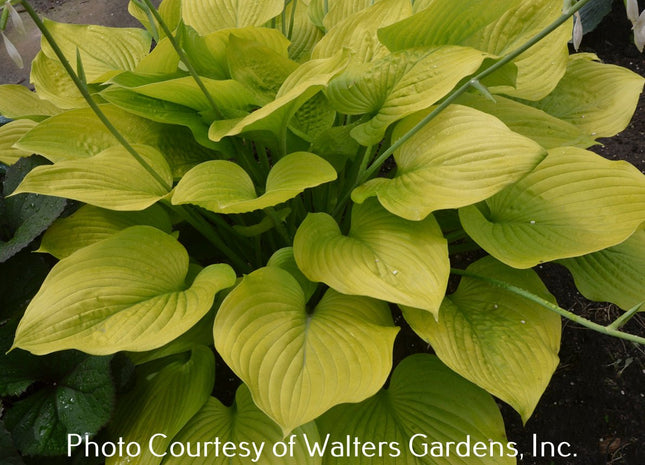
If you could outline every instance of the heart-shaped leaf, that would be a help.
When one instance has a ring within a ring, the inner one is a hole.
[[[542,100],[531,104],[551,115],[575,125],[587,134],[596,137],[611,137],[626,128],[635,110],[645,79],[637,74],[625,68],[593,61],[598,58],[591,54],[579,53],[569,57],[566,73],[552,92]]]
[[[377,30],[382,27],[387,26],[407,17],[411,14],[411,3],[407,0],[384,0],[376,3],[367,1],[337,1],[330,4],[329,12],[325,17],[325,25],[327,32],[313,50],[312,55],[313,59],[331,57],[344,47],[351,49],[353,53],[352,58],[354,62],[368,62],[382,57],[388,53],[387,48],[377,39]]]
[[[234,284],[236,275],[227,264],[211,265],[201,270],[192,283],[186,283],[188,268],[188,255],[183,246],[172,237],[151,226],[134,226],[80,250],[59,262],[52,270],[25,312],[17,331],[14,345],[37,354],[72,348],[99,355],[112,353],[122,350],[144,351],[160,347],[185,332],[207,313],[217,292]]]
[[[283,433],[280,427],[255,406],[248,389],[244,384],[237,389],[234,405],[227,407],[211,396],[206,403],[178,434],[173,441],[182,443],[211,441],[215,438],[219,438],[222,444],[230,442],[240,446],[233,459],[220,452],[216,455],[212,453],[202,459],[204,465],[228,465],[232,462],[247,465],[253,463],[260,463],[268,465],[320,465],[321,458],[309,455],[302,436],[306,435],[309,442],[314,442],[318,440],[317,428],[313,422],[293,430],[296,436],[293,447],[285,457],[277,457],[273,450],[274,444],[283,440]],[[169,456],[164,460],[163,465],[195,465],[202,462],[186,456],[175,457]]]
[[[507,442],[502,418],[493,398],[484,391],[452,372],[433,355],[417,354],[406,358],[397,367],[393,373],[389,388],[358,404],[337,406],[317,420],[322,443],[327,445],[323,465],[374,465],[394,463],[409,465],[463,465],[510,465],[516,463],[515,456],[519,455],[515,445]],[[360,448],[355,453],[353,443],[355,437],[359,446],[368,442],[385,441],[383,453],[365,454]],[[347,438],[353,441],[347,448]],[[336,454],[329,453],[333,446]]]
[[[396,175],[392,178],[376,178],[355,189],[352,194],[352,200],[361,203],[368,197],[376,196],[381,204],[390,212],[409,220],[421,220],[433,211],[464,206],[486,199],[531,171],[547,154],[537,143],[512,131],[496,118],[476,110],[458,105],[451,105],[400,147],[394,155],[397,166]],[[397,140],[419,122],[422,116],[414,116],[398,124],[392,137]]]
[[[497,259],[515,268],[528,268],[542,262],[586,254],[619,244],[629,237],[645,219],[645,176],[629,163],[610,161],[588,151],[572,147],[551,149],[547,157],[533,172],[479,205],[460,208],[459,213],[464,229],[478,244]]]
[[[77,54],[79,54],[83,65],[83,70],[88,83],[101,82],[111,75],[121,71],[133,70],[138,62],[150,52],[151,37],[145,30],[137,28],[111,27],[61,23],[45,19],[44,23],[60,49],[70,63],[77,64]],[[57,60],[57,56],[44,36],[41,41],[41,46],[44,53],[48,58]]]
[[[214,384],[215,374],[215,361],[211,349],[204,346],[194,346],[187,361],[181,355],[172,360],[160,369],[153,363],[139,367],[134,388],[121,398],[114,417],[110,423],[109,432],[113,439],[122,438],[126,443],[135,442],[141,445],[142,452],[140,456],[116,455],[106,459],[106,465],[159,465],[163,458],[155,455],[162,455],[172,439],[200,409],[208,399]]]
[[[176,205],[189,203],[198,205],[216,213],[244,213],[277,205],[296,196],[306,189],[334,180],[337,176],[336,172],[328,162],[314,154],[306,152],[295,152],[284,157],[275,164],[268,175],[264,194],[257,196],[253,182],[247,173],[238,165],[230,161],[218,160],[201,163],[187,173],[175,188],[171,202]]]
[[[0,237],[0,263],[4,262],[26,247],[53,223],[52,222],[62,213],[66,203],[65,199],[34,194],[24,194],[4,199],[0,197],[0,201],[4,211],[0,222],[0,226],[9,230],[11,237],[5,242]],[[2,184],[2,193],[4,197],[12,192],[28,173],[36,167],[48,163],[41,157],[34,156],[21,159],[7,170],[6,178]]]
[[[367,65],[350,67],[347,71],[333,80],[330,84],[327,93],[333,106],[341,113],[354,114],[370,113],[374,115],[371,119],[352,130],[351,135],[362,145],[374,145],[382,139],[389,125],[413,113],[430,107],[452,90],[461,79],[475,72],[486,58],[487,54],[469,47],[443,46],[430,48],[418,48],[394,53]]]
[[[167,195],[172,184],[172,174],[164,156],[153,147],[141,145],[133,146],[148,164],[165,182],[167,186],[163,186],[120,145],[109,148],[89,159],[67,160],[51,165],[38,167],[31,171],[13,193],[13,195],[26,192],[69,198],[107,209],[120,210],[142,210],[152,205]]]
[[[294,240],[294,255],[298,266],[309,280],[324,283],[342,293],[367,296],[424,309],[437,314],[446,288],[449,270],[447,244],[434,217],[430,216],[419,222],[409,221],[391,214],[381,207],[374,199],[353,206],[351,230],[347,236],[343,235],[334,219],[325,213],[310,213],[299,227]]]
[[[225,361],[248,386],[256,404],[280,426],[285,434],[317,417],[332,406],[345,402],[358,402],[374,394],[384,383],[391,369],[393,341],[398,331],[393,325],[389,309],[385,303],[365,297],[344,295],[329,289],[314,309],[308,309],[304,293],[299,283],[289,272],[277,267],[265,267],[250,273],[224,300],[217,313],[214,328],[215,346]]]
[[[573,276],[577,287],[582,294],[588,299],[596,301],[606,301],[611,302],[626,310],[630,309],[645,300],[645,229],[641,227],[625,241],[615,246],[590,254],[558,261],[570,270]],[[645,312],[645,306],[640,309]]]
[[[532,413],[559,362],[557,355],[560,347],[561,324],[559,316],[541,306],[492,284],[475,278],[463,277],[456,292],[446,297],[441,306],[438,321],[418,309],[403,308],[404,316],[415,332],[432,346],[439,358],[449,367],[460,375],[513,406],[526,422]],[[489,256],[469,266],[468,271],[522,288],[554,303],[554,299],[533,270],[515,270],[504,265]]]

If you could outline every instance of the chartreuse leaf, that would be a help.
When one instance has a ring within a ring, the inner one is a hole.
[[[469,93],[465,93],[456,102],[490,114],[499,119],[513,131],[534,140],[543,147],[547,149],[565,146],[573,146],[586,148],[596,144],[593,138],[579,127],[531,106],[497,95],[494,102],[480,95]]]
[[[42,100],[37,94],[31,91],[27,87],[20,85],[13,85],[7,84],[5,85],[0,85],[0,115],[13,119],[23,118],[32,119],[37,121],[56,114],[63,111],[46,100]]]
[[[7,228],[11,236],[5,243],[0,237],[0,263],[4,262],[26,247],[54,222],[57,217],[62,213],[66,203],[65,199],[34,194],[27,194],[4,199],[4,211],[0,222],[0,226]],[[40,157],[35,156],[22,159],[8,169],[2,187],[3,196],[9,195],[28,173],[47,161]]]
[[[309,6],[304,2],[290,2],[285,9],[286,17],[290,18],[292,14],[292,9],[295,5],[296,10],[294,16],[294,25],[290,39],[289,52],[289,57],[295,61],[301,63],[309,60],[313,49],[323,36],[323,32],[314,25],[310,19],[308,14]]]
[[[371,465],[395,463],[409,465],[428,465],[432,464],[453,465],[514,465],[517,453],[511,443],[507,443],[502,418],[495,402],[489,394],[454,373],[433,356],[425,354],[416,354],[406,358],[394,370],[389,388],[358,404],[337,406],[316,421],[323,442],[327,439],[326,457],[322,460],[324,465]],[[360,448],[356,454],[353,446],[346,448],[347,437],[358,439],[360,445],[368,442],[387,441],[382,453],[367,448],[373,455],[363,453]],[[329,453],[335,443],[337,454]],[[452,446],[448,452],[449,442]]]
[[[154,75],[142,75],[126,72],[114,77],[110,82],[119,87],[131,90],[142,95],[184,106],[202,112],[210,110],[210,103],[194,79],[190,76],[168,79],[164,76]],[[253,105],[259,103],[258,98],[245,86],[234,80],[215,80],[207,78],[201,78],[202,82],[212,97],[218,108],[225,113],[234,110],[236,116]]]
[[[626,310],[630,309],[645,300],[645,229],[641,227],[625,241],[615,246],[594,253],[560,261],[573,275],[577,288],[586,298],[596,301],[606,301],[611,302]],[[641,311],[645,311],[645,307],[641,307]]]
[[[378,34],[380,41],[392,51],[402,50],[407,48],[422,47],[451,44],[460,44],[502,16],[510,9],[520,4],[520,0],[503,0],[492,2],[485,0],[434,0],[410,17],[380,30]]]
[[[160,455],[164,453],[171,440],[202,407],[208,399],[214,383],[215,373],[215,361],[211,350],[204,346],[195,346],[191,352],[188,360],[174,359],[158,371],[154,363],[138,367],[135,387],[121,398],[114,417],[110,424],[110,435],[115,438],[122,438],[126,442],[138,442],[141,446],[142,454],[134,457],[116,455],[106,459],[106,465],[159,465],[163,457],[155,457],[152,452]]]
[[[415,47],[427,47],[446,44],[469,46],[496,56],[502,56],[518,47],[543,29],[560,15],[562,5],[552,0],[539,0],[532,2],[521,2],[517,0],[497,1],[493,3],[482,0],[442,0],[432,2],[424,9],[406,19],[379,31],[379,39],[392,51]],[[544,97],[552,90],[564,73],[567,57],[567,42],[570,37],[571,23],[566,24],[543,40],[540,47],[533,47],[513,61],[518,67],[517,89],[507,86],[495,89],[521,97],[534,100]],[[548,72],[544,68],[545,61],[549,63]]]
[[[63,109],[79,108],[88,107],[87,103],[80,92],[66,72],[64,67],[58,60],[47,57],[41,49],[38,53],[31,64],[30,80],[33,84],[39,97],[51,103],[52,106]],[[96,86],[90,85],[88,90],[92,93]]]
[[[529,49],[513,60],[518,70],[515,85],[492,86],[490,90],[496,93],[503,93],[518,98],[537,100],[549,94],[555,87],[565,73],[569,53],[567,44],[571,38],[572,20],[569,20],[540,41],[540,45]],[[484,28],[477,31],[462,43],[501,57],[518,48],[546,28],[562,14],[562,4],[552,0],[534,0],[530,2],[520,2],[516,5],[510,6],[508,11]]]
[[[308,301],[315,291],[317,287],[317,284],[312,282],[307,279],[297,265],[293,253],[293,247],[286,247],[275,251],[267,263],[267,266],[273,266],[281,268],[289,272],[299,283],[305,295],[305,301]]]
[[[41,123],[20,139],[16,147],[22,150],[40,154],[55,162],[65,160],[91,157],[119,143],[90,108],[66,111]],[[154,119],[154,109],[146,108],[145,117],[135,115],[113,105],[101,105],[101,110],[117,129],[130,143],[147,145],[157,148],[164,156],[172,168],[173,176],[179,177],[194,165],[202,161],[214,158],[214,152],[198,144],[187,129],[182,127],[160,124],[149,119]],[[206,138],[207,125],[199,121],[206,144],[217,146]],[[188,109],[191,115],[199,120],[198,115],[192,110]],[[137,99],[129,98],[128,103]]]
[[[546,159],[524,178],[478,205],[467,206],[458,211],[464,228],[471,238],[497,259],[516,268],[528,268],[542,262],[586,254],[619,244],[629,237],[645,219],[645,176],[629,163],[610,161],[588,151],[572,147],[551,149]]]
[[[190,57],[197,72],[201,75],[214,79],[227,79],[231,77],[228,67],[227,56],[227,48],[231,34],[240,39],[257,42],[267,47],[282,57],[288,58],[289,41],[279,30],[268,28],[251,26],[242,28],[223,29],[201,37],[193,28],[181,24],[179,29],[180,33],[179,39],[182,46]]]
[[[171,236],[151,226],[134,226],[82,249],[62,260],[54,267],[27,309],[17,331],[14,346],[39,354],[70,348],[74,348],[95,354],[108,354],[123,350],[144,351],[162,346],[185,332],[207,313],[217,292],[234,284],[236,275],[228,265],[220,264],[206,267],[190,282],[185,282],[188,271],[188,255],[183,246]]]
[[[157,74],[161,75],[177,73],[180,59],[174,47],[168,38],[161,39],[150,53],[140,60],[134,70],[135,73],[146,74]]]
[[[107,210],[89,205],[85,205],[70,216],[58,220],[45,232],[40,245],[39,252],[49,253],[59,259],[65,258],[77,250],[107,238],[122,230],[135,225],[149,225],[167,233],[171,233],[172,227],[168,214],[160,205],[153,205],[145,210],[136,212]]]
[[[430,216],[419,222],[409,221],[391,214],[381,207],[376,200],[371,199],[352,208],[351,229],[347,236],[342,234],[339,227],[331,216],[324,213],[310,213],[301,224],[294,239],[294,255],[299,268],[308,279],[315,282],[321,281],[340,292],[353,295],[365,295],[392,302],[424,309],[436,315],[446,288],[449,270],[447,244],[434,217]]]
[[[245,89],[251,89],[264,99],[263,103],[267,103],[274,99],[283,82],[298,66],[298,64],[267,46],[256,41],[238,38],[233,32],[229,37],[226,53],[228,65],[231,76],[235,81],[243,84]]]
[[[181,18],[181,0],[163,0],[158,7],[158,11],[164,21],[171,31],[177,27]],[[151,18],[147,13],[134,2],[130,0],[128,4],[128,12],[134,17],[152,34],[153,29],[150,22]],[[161,39],[165,38],[165,33],[156,19],[152,18],[154,21],[156,31]]]
[[[413,10],[408,0],[383,0],[370,6],[370,2],[342,1],[334,4],[325,18],[325,24],[328,31],[312,51],[312,58],[316,59],[330,57],[336,54],[338,50],[347,47],[353,51],[352,59],[357,62],[368,62],[385,56],[388,52],[387,48],[380,43],[377,37],[377,29],[389,25],[409,16]]]
[[[201,35],[206,35],[221,29],[232,28],[241,28],[247,26],[261,26],[280,14],[285,6],[283,0],[182,0],[181,8],[183,20],[186,24],[192,27]]]
[[[106,100],[124,111],[155,122],[168,124],[160,127],[170,128],[168,125],[180,125],[189,128],[194,137],[185,137],[183,141],[195,147],[205,147],[217,150],[224,145],[212,142],[208,137],[209,126],[202,119],[199,113],[192,108],[153,98],[125,89],[112,86],[102,91],[101,96]]]
[[[9,165],[16,163],[20,158],[30,156],[32,152],[18,149],[13,147],[13,146],[17,141],[34,127],[38,124],[30,119],[22,119],[20,120],[11,121],[8,123],[0,126],[0,162]]]
[[[189,203],[198,205],[216,213],[244,213],[276,205],[291,199],[306,189],[334,180],[337,176],[336,172],[328,162],[314,154],[307,152],[295,152],[280,159],[272,168],[268,175],[264,194],[257,196],[253,182],[247,173],[238,165],[230,161],[220,160],[205,162],[190,170],[175,187],[171,202],[176,205]]]
[[[332,58],[309,61],[301,65],[289,75],[276,95],[276,99],[245,117],[231,120],[214,121],[209,130],[209,136],[213,141],[218,141],[227,136],[231,136],[250,131],[267,131],[279,137],[283,134],[290,119],[300,106],[321,90],[326,87],[330,80],[344,69],[349,61],[346,51],[338,53]]]
[[[512,406],[521,416],[524,422],[529,419],[559,362],[557,355],[560,347],[561,325],[559,316],[528,300],[492,284],[475,278],[463,277],[455,293],[445,297],[437,320],[421,310],[404,307],[403,313],[406,320],[420,337],[431,344],[437,355],[449,368]],[[533,270],[515,270],[487,256],[469,266],[468,271],[505,282],[526,290],[554,303],[555,300]]]
[[[625,129],[635,110],[645,79],[627,69],[594,61],[596,55],[588,54],[575,54],[570,57],[565,75],[551,94],[540,101],[529,103],[556,117],[573,124],[589,135],[596,137],[610,137]]]
[[[392,366],[392,348],[398,329],[394,327],[388,306],[383,302],[365,297],[344,295],[330,289],[316,306],[308,309],[303,290],[297,280],[286,270],[276,267],[265,267],[252,272],[227,296],[217,312],[214,328],[215,347],[226,363],[245,382],[252,394],[255,404],[279,425],[285,435],[297,427],[314,419],[334,405],[346,402],[358,402],[374,394],[385,382]]]
[[[169,191],[168,186],[172,184],[172,174],[168,165],[162,154],[152,147],[141,145],[133,146],[146,161],[168,185],[162,187],[157,180],[137,162],[125,148],[119,145],[107,149],[90,159],[67,160],[51,165],[37,167],[28,174],[13,194],[27,192],[69,198],[100,207],[115,210],[142,210],[152,205],[167,195]]]
[[[78,52],[82,61],[84,73],[88,83],[94,83],[101,82],[120,71],[133,70],[138,62],[150,52],[151,37],[145,30],[137,28],[119,28],[91,25],[84,25],[60,23],[45,19],[45,25],[63,53],[72,66],[76,66]],[[41,47],[44,54],[51,59],[57,59],[56,55],[44,36],[41,41]]]
[[[163,465],[228,465],[232,464],[248,465],[255,463],[270,465],[321,465],[321,458],[310,455],[304,442],[303,435],[307,435],[307,439],[310,443],[319,440],[315,423],[310,423],[294,430],[296,437],[293,452],[283,457],[278,457],[272,452],[275,443],[283,440],[283,434],[279,426],[260,410],[255,405],[248,389],[245,385],[241,385],[237,391],[234,404],[228,408],[215,398],[210,397],[205,404],[176,436],[173,441],[184,443],[193,443],[211,441],[215,438],[220,438],[221,443],[231,442],[240,446],[244,444],[248,452],[238,447],[235,458],[229,458],[220,450],[218,456],[210,450],[208,455],[204,453],[197,459],[185,456],[175,457],[169,456],[163,461]]]
[[[442,46],[437,48],[407,50],[389,55],[382,59],[369,64],[368,68],[364,69],[366,65],[351,68],[330,83],[327,93],[333,106],[341,113],[354,114],[370,113],[375,115],[371,119],[352,130],[351,135],[362,145],[372,145],[378,143],[383,137],[389,125],[413,113],[431,106],[447,94],[461,79],[477,70],[487,55],[483,52],[467,47]]]
[[[512,131],[496,118],[485,113],[459,105],[451,105],[400,147],[394,155],[397,166],[396,175],[392,178],[375,178],[353,190],[352,199],[360,204],[368,197],[375,196],[388,211],[410,220],[421,220],[433,211],[469,205],[487,198],[519,179],[534,168],[547,154],[537,143]],[[393,140],[400,138],[420,121],[421,116],[413,116],[397,125],[393,134]]]

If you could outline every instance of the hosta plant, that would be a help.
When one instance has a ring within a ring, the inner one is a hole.
[[[25,7],[43,33],[42,48],[31,65],[34,92],[18,85],[0,85],[0,114],[12,121],[0,128],[0,161],[11,166],[34,153],[42,156],[4,202],[17,202],[26,195],[69,199],[66,213],[49,226],[62,207],[38,229],[17,221],[5,256],[17,252],[46,229],[37,251],[58,259],[19,321],[9,358],[74,350],[97,357],[107,371],[114,354],[126,355],[136,367],[129,389],[104,379],[94,387],[79,379],[77,392],[92,393],[95,387],[121,393],[115,410],[86,427],[81,414],[71,422],[61,405],[66,394],[48,394],[58,410],[58,427],[22,451],[46,454],[67,453],[60,435],[102,432],[100,440],[142,444],[140,453],[103,451],[109,464],[169,464],[253,462],[241,443],[265,444],[259,463],[328,464],[427,463],[514,464],[521,451],[506,443],[504,426],[492,395],[511,405],[526,422],[558,365],[562,315],[600,332],[642,343],[645,339],[619,331],[645,300],[645,176],[629,163],[609,161],[587,150],[601,137],[614,136],[629,124],[644,78],[585,53],[568,54],[574,13],[588,1],[537,0],[333,0],[164,0],[157,11],[148,0],[133,0],[128,8],[146,29],[63,24],[38,18],[27,1],[12,1]],[[626,314],[610,326],[601,326],[560,308],[533,268],[548,261],[565,265],[586,298],[616,303]],[[400,361],[395,319],[409,326],[437,355],[413,354]],[[176,445],[215,440],[237,444],[236,452],[191,458]],[[463,457],[429,448],[467,439],[473,443],[502,444],[502,448]],[[232,380],[215,376],[216,358],[241,380],[234,400],[210,396]],[[15,437],[42,420],[35,412],[27,424],[9,409],[5,422]],[[19,389],[4,389],[3,395],[18,395],[35,379],[29,371]],[[101,364],[76,354],[74,371]],[[290,437],[294,445],[282,458],[274,446]],[[450,274],[461,276],[458,285],[449,286]],[[14,359],[11,373],[23,373]]]

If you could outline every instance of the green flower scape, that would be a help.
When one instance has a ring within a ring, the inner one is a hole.
[[[21,465],[23,456],[65,456],[70,434],[95,440],[155,445],[133,456],[106,453],[106,465],[272,464],[316,465],[429,464],[504,465],[518,462],[493,395],[528,421],[557,366],[562,316],[599,332],[643,344],[645,339],[620,330],[645,301],[645,175],[627,162],[606,160],[587,149],[627,127],[645,80],[631,71],[601,62],[591,53],[568,54],[574,15],[587,1],[550,0],[163,0],[157,10],[149,0],[131,0],[128,9],[145,28],[117,28],[59,23],[40,19],[26,0],[13,0],[3,6],[4,30],[10,5],[22,5],[43,33],[41,49],[32,64],[33,91],[18,85],[0,85],[0,160],[4,165],[0,254],[3,293],[9,294],[16,276],[39,276],[43,285],[3,308],[0,394],[6,399],[0,442],[16,448],[2,459]],[[567,267],[585,298],[614,303],[626,313],[605,327],[560,308],[533,268],[550,261]],[[165,453],[180,444],[215,441],[242,445],[237,454],[202,457]],[[437,355],[415,354],[394,361],[400,317]],[[499,444],[503,452],[429,455],[428,444],[466,441]],[[211,394],[228,381],[215,376],[217,364],[226,364],[241,381],[231,406]],[[338,444],[358,440],[343,452],[311,453],[312,444]],[[291,439],[290,454],[268,453]],[[39,254],[28,253],[28,246],[39,237]],[[259,463],[251,445],[265,447]],[[461,278],[448,292],[450,274]],[[85,463],[80,446],[73,463]]]

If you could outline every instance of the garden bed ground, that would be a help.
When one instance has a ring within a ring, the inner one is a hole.
[[[595,333],[573,324],[565,323],[560,357],[561,363],[532,418],[523,427],[518,415],[505,405],[501,406],[506,421],[509,439],[518,443],[518,449],[524,453],[523,464],[536,465],[562,464],[567,465],[645,465],[645,348]],[[625,18],[622,2],[616,2],[614,13],[607,18],[596,31],[585,36],[581,51],[597,53],[603,61],[620,65],[645,75],[645,60],[631,42],[630,25]],[[125,7],[127,0],[39,0],[32,2],[46,16],[56,20],[117,25],[134,24]],[[612,305],[588,302],[575,291],[571,277],[564,268],[548,264],[539,270],[561,306],[594,321],[605,324],[617,317],[621,312]],[[645,98],[642,97],[635,118],[622,134],[597,148],[598,153],[609,158],[627,160],[645,172]],[[534,435],[541,441],[570,444],[569,452],[577,455],[566,458],[533,458],[529,456]],[[27,84],[28,71],[18,72],[4,55],[0,59],[0,82]],[[38,36],[34,30],[18,44],[27,62],[38,47]],[[625,330],[645,336],[645,318],[638,316],[629,323]],[[402,333],[408,342],[407,347],[423,348],[423,343],[407,330]]]

